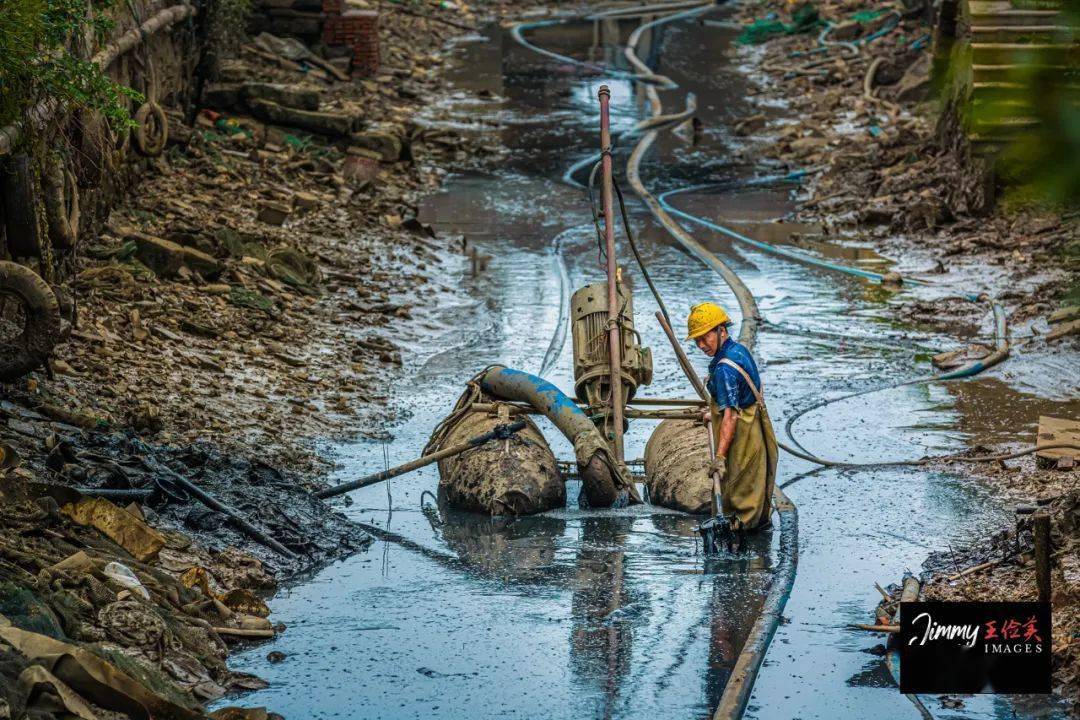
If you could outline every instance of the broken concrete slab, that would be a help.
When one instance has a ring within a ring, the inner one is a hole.
[[[309,111],[317,111],[320,105],[321,95],[317,90],[299,85],[259,82],[248,82],[239,87],[239,95],[246,101],[253,99],[270,101],[286,107]]]
[[[1036,444],[1036,448],[1042,448],[1048,445],[1064,443],[1071,443],[1080,444],[1080,420],[1071,419],[1048,416],[1040,416]],[[1036,449],[1036,462],[1039,467],[1048,468],[1056,467],[1061,459],[1080,460],[1080,452],[1065,447],[1056,449]]]
[[[402,151],[402,140],[397,136],[390,133],[378,131],[369,131],[351,134],[351,148],[359,148],[374,152],[378,154],[379,159],[386,162],[394,162],[400,159]]]
[[[256,117],[264,121],[297,128],[332,137],[347,137],[358,127],[359,118],[351,114],[302,110],[285,106],[273,101],[251,97],[247,103]]]

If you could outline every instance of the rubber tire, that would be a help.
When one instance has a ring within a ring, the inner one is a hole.
[[[0,167],[0,201],[4,202],[4,219],[8,254],[12,257],[41,257],[45,241],[37,217],[39,190],[38,183],[31,158],[26,154],[19,154],[12,157],[9,162]]]
[[[54,248],[60,250],[73,250],[77,243],[80,217],[78,184],[75,175],[67,169],[61,158],[53,158],[42,177],[42,195],[50,239]]]
[[[21,335],[6,347],[0,349],[0,381],[11,382],[42,366],[46,361],[59,339],[61,328],[61,317],[58,299],[46,282],[32,270],[20,264],[7,261],[0,261],[0,292],[15,295],[23,301],[27,313],[26,324]]]
[[[148,101],[139,108],[134,117],[137,126],[134,131],[134,139],[136,148],[140,154],[149,157],[156,157],[161,155],[167,143],[169,126],[168,119],[160,105],[154,101]],[[151,117],[156,125],[160,130],[160,137],[152,137],[148,131],[147,122]]]

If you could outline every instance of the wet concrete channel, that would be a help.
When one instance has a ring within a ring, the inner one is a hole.
[[[289,627],[278,640],[235,656],[232,666],[267,678],[270,688],[241,698],[240,705],[264,705],[288,718],[615,717],[707,717],[712,713],[770,582],[778,539],[765,536],[747,553],[704,563],[694,531],[695,519],[648,505],[619,510],[580,510],[571,486],[566,509],[512,521],[432,511],[438,470],[431,468],[354,493],[345,514],[395,535],[274,598],[274,617]],[[465,258],[446,259],[447,288],[426,299],[434,309],[421,333],[403,338],[409,383],[405,420],[385,429],[390,439],[327,448],[342,464],[341,481],[412,459],[473,374],[492,362],[538,373],[557,326],[564,293],[603,277],[584,192],[559,181],[567,166],[598,151],[596,90],[602,82],[612,87],[614,131],[626,130],[643,115],[632,84],[538,56],[513,42],[507,29],[493,27],[459,44],[451,79],[458,91],[422,120],[478,127],[509,151],[500,166],[453,176],[422,208],[421,218],[443,233],[464,235],[493,259],[485,273],[471,278]],[[795,588],[758,680],[748,718],[917,717],[916,709],[895,690],[880,659],[865,652],[878,638],[843,630],[845,623],[865,621],[877,598],[872,583],[894,581],[905,566],[915,571],[929,552],[963,544],[1004,520],[1005,511],[965,475],[909,469],[816,472],[789,487],[800,514],[800,555]],[[956,340],[887,322],[888,294],[857,279],[791,263],[693,229],[695,236],[733,263],[776,328],[764,327],[756,350],[772,415],[780,428],[786,416],[820,397],[925,374],[910,343],[952,349]],[[730,132],[735,119],[751,114],[744,74],[723,57],[735,31],[688,20],[664,28],[649,40],[653,65],[682,85],[676,93],[662,93],[666,107],[682,106],[682,92],[696,91],[704,127],[696,148],[664,132],[641,172],[654,193],[682,185],[768,174],[770,169],[731,159],[740,142]],[[959,451],[972,436],[952,386],[915,386],[888,391],[812,414],[798,424],[800,442],[824,457],[858,460]],[[716,298],[734,312],[739,307],[720,278],[676,246],[636,201],[630,209],[642,253],[672,313],[681,318],[693,302]],[[816,235],[819,229],[778,222],[791,210],[790,189],[757,189],[719,195],[700,192],[677,196],[673,204],[769,241]],[[620,262],[634,282],[637,328],[654,354],[655,380],[640,396],[688,397],[691,393],[653,316],[655,305],[622,241]],[[572,24],[535,31],[530,40],[568,56],[619,63],[615,32],[624,40],[635,22]],[[934,711],[935,718],[1055,717],[1056,709],[1020,709],[1004,698],[969,698],[962,710]],[[635,420],[627,437],[627,457],[640,458],[654,423]],[[572,388],[569,339],[547,378],[569,392]],[[872,257],[869,250],[815,240],[814,249],[852,259]],[[778,479],[784,483],[814,468],[782,454]],[[570,445],[545,421],[542,427],[558,458],[572,458]],[[992,383],[1019,403],[1048,404],[990,377],[970,384]],[[630,140],[616,151],[616,167],[624,166]],[[270,649],[286,653],[280,664],[265,660]],[[559,272],[556,245],[567,269],[569,288]]]

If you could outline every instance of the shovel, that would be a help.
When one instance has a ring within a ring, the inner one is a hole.
[[[713,471],[711,475],[713,483],[712,490],[712,516],[698,525],[697,529],[702,539],[704,552],[706,556],[719,554],[721,550],[721,539],[727,550],[732,550],[732,540],[729,521],[721,515],[722,501],[722,479],[719,472]],[[713,429],[716,418],[716,412],[711,410],[709,419],[705,424],[709,439],[710,462],[716,459],[715,437]]]
[[[732,536],[728,520],[721,515],[722,479],[718,472],[712,472],[712,516],[698,525],[698,531],[702,538],[705,555],[714,555],[720,552],[721,540],[728,550],[732,550]],[[680,366],[691,384],[703,400],[708,400],[706,389],[694,370],[663,313],[657,311],[656,317],[668,338],[674,350]],[[710,461],[716,458],[715,438],[712,427],[716,419],[714,411],[706,425],[709,441]]]

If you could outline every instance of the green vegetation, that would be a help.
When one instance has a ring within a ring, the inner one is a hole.
[[[44,99],[53,99],[63,104],[90,107],[100,111],[114,124],[130,124],[127,108],[127,98],[142,102],[139,94],[112,81],[89,58],[88,38],[103,39],[112,26],[106,0],[94,0],[89,4],[84,0],[4,0],[4,7],[0,14],[0,125],[7,125],[20,119],[26,111]]]
[[[975,122],[992,122],[1023,114],[1039,121],[1036,126],[1022,131],[1005,147],[997,163],[998,176],[1008,189],[1002,200],[1006,207],[1017,208],[1036,205],[1063,208],[1080,206],[1080,75],[1075,66],[1076,50],[1067,56],[1064,69],[1060,55],[1055,56],[1053,49],[1029,51],[1007,81],[1023,89],[1015,104],[994,105],[974,112]],[[1067,3],[1063,10],[1062,26],[1073,28],[1080,27],[1080,8],[1077,3]],[[1074,42],[1074,31],[1064,31],[1054,43],[1067,44]]]

